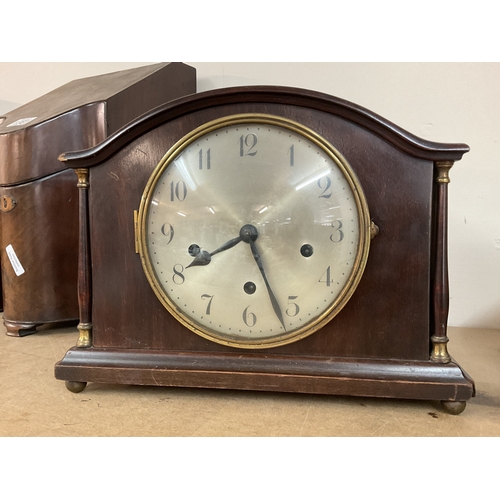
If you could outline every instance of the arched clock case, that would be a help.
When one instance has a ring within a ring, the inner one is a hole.
[[[220,89],[180,98],[149,112],[90,150],[66,153],[59,158],[76,171],[79,190],[80,230],[78,293],[80,310],[79,341],[55,367],[55,375],[76,393],[89,382],[234,389],[437,400],[451,413],[460,413],[474,393],[474,382],[448,354],[447,195],[450,167],[470,149],[464,144],[437,144],[416,137],[364,108],[334,97],[301,89],[263,86]]]

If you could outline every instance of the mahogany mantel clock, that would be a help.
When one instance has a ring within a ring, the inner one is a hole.
[[[346,101],[311,91],[278,87],[239,87],[202,93],[175,100],[141,117],[92,150],[62,154],[61,160],[76,171],[80,193],[79,341],[55,367],[55,373],[74,393],[83,390],[87,382],[259,390],[439,400],[449,413],[460,413],[474,393],[474,382],[447,353],[448,282],[447,275],[447,189],[449,168],[469,150],[465,144],[438,144],[419,139],[369,111]]]

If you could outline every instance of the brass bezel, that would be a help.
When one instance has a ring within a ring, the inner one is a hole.
[[[371,237],[371,224],[368,205],[359,180],[347,161],[333,145],[311,129],[297,122],[281,117],[269,114],[249,113],[231,115],[205,123],[183,137],[167,151],[151,175],[142,195],[137,221],[138,237],[138,250],[146,277],[155,294],[162,304],[173,317],[188,329],[206,339],[227,346],[248,349],[257,349],[277,347],[298,341],[318,331],[337,315],[352,296],[363,274],[368,256]],[[160,177],[174,159],[187,147],[202,136],[223,127],[243,124],[245,123],[273,125],[293,131],[323,149],[332,159],[340,169],[348,182],[356,201],[359,221],[359,245],[351,274],[343,289],[327,309],[311,323],[293,331],[271,339],[245,340],[232,341],[227,337],[220,337],[218,333],[205,328],[194,321],[181,311],[159,284],[150,260],[146,242],[146,222],[152,194]]]

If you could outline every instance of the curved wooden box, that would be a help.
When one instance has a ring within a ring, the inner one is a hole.
[[[0,202],[0,234],[4,321],[8,335],[21,336],[35,332],[39,325],[49,323],[55,325],[69,321],[76,322],[79,316],[77,295],[78,213],[76,178],[73,171],[57,160],[60,153],[69,150],[88,148],[97,144],[135,118],[157,106],[178,97],[196,92],[196,69],[180,63],[161,63],[73,81],[7,114],[0,126],[0,201],[11,210],[7,210]],[[6,253],[7,245],[11,245],[25,271],[17,277]],[[31,119],[25,124],[22,119]]]

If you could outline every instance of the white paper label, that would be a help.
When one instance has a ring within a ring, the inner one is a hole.
[[[8,125],[7,126],[7,127],[11,127],[24,125],[36,119],[38,117],[28,117],[30,118],[25,118],[17,120],[14,122]]]
[[[11,244],[10,244],[6,247],[6,251],[12,266],[16,275],[17,276],[18,276],[22,275],[25,271],[20,262]]]

